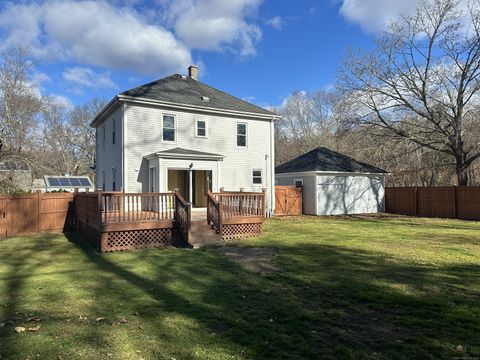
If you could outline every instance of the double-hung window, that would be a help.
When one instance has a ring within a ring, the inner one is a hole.
[[[106,136],[106,128],[104,124],[102,127],[102,150],[105,150]]]
[[[112,191],[116,191],[116,168],[114,167],[112,167]]]
[[[175,140],[175,117],[172,115],[163,115],[162,136],[163,141],[169,141],[174,142]]]
[[[247,145],[247,124],[245,123],[236,123],[237,127],[236,132],[237,136],[236,137],[237,147],[246,147]]]
[[[117,119],[113,118],[112,123],[112,145],[115,145],[116,141],[116,120]]]
[[[206,121],[202,120],[197,120],[196,123],[196,136],[199,137],[207,137],[207,126]]]
[[[104,192],[106,188],[105,183],[106,178],[105,177],[105,170],[102,170],[102,189]]]
[[[262,169],[253,169],[252,172],[252,181],[253,185],[260,185],[263,183],[262,176]]]

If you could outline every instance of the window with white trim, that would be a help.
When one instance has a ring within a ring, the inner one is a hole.
[[[262,169],[252,169],[252,184],[255,185],[260,185],[263,183],[262,174]]]
[[[116,141],[116,120],[114,117],[112,120],[113,125],[112,126],[112,145],[115,145]]]
[[[106,128],[104,124],[102,127],[102,149],[105,150],[106,138]]]
[[[237,123],[236,126],[236,132],[237,136],[236,137],[237,147],[246,147],[247,145],[247,124],[245,123]]]
[[[199,137],[207,137],[207,124],[205,120],[196,120],[196,136]]]
[[[303,187],[303,179],[295,179],[294,182],[294,186],[297,187]]]
[[[116,168],[114,167],[112,167],[112,191],[116,191]]]
[[[163,115],[162,128],[162,137],[163,141],[169,141],[174,142],[175,140],[175,116],[171,115]]]
[[[105,182],[106,178],[105,177],[105,172],[106,171],[102,170],[102,190],[105,191],[106,187]]]

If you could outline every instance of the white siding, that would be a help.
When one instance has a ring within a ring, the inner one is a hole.
[[[102,171],[105,171],[105,180],[106,190],[112,190],[112,168],[116,168],[116,191],[123,187],[122,180],[122,114],[121,107],[118,107],[108,118],[97,126],[96,131],[96,180],[95,189],[101,189],[102,185]],[[115,144],[112,144],[113,120],[115,117]],[[105,146],[103,146],[103,126],[105,126]]]
[[[166,191],[166,174],[164,170],[168,167],[179,167],[188,168],[189,164],[193,162],[195,169],[207,169],[213,171],[214,190],[224,186],[226,191],[238,191],[241,187],[248,191],[259,191],[267,187],[267,204],[269,204],[272,193],[272,176],[270,146],[270,121],[255,120],[168,110],[164,110],[154,107],[129,104],[125,106],[124,120],[125,124],[125,187],[127,191],[136,192],[145,190],[148,183],[148,161],[143,157],[156,152],[171,149],[176,147],[224,155],[224,160],[218,163],[215,161],[189,161],[160,159],[160,191]],[[162,141],[162,114],[174,115],[176,119],[176,143]],[[247,148],[237,148],[236,143],[236,122],[244,122],[248,124]],[[197,119],[207,121],[207,138],[200,138],[195,136],[195,123]],[[252,185],[252,168],[263,170],[263,185]]]
[[[340,176],[317,176],[317,215],[330,215],[349,214],[372,213],[384,211],[384,176],[366,176],[368,175]]]
[[[284,186],[293,186],[295,180],[299,179],[303,179],[303,213],[310,215],[316,215],[317,208],[316,205],[315,188],[317,185],[316,179],[316,175],[300,175],[292,176],[294,175],[276,174],[276,181],[277,185]]]

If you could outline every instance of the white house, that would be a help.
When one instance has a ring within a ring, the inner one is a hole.
[[[347,156],[323,147],[319,147],[288,162],[276,167],[276,185],[294,185],[303,187],[303,213],[313,215],[330,215],[371,213],[384,212],[385,178],[388,174],[386,171],[365,163],[357,161]]]
[[[265,188],[268,210],[274,210],[274,122],[279,116],[271,112],[220,91],[197,80],[198,68],[190,65],[187,76],[177,74],[128,90],[117,95],[110,102],[94,119],[91,124],[96,130],[97,145],[96,152],[96,170],[97,188],[107,190],[124,190],[128,192],[168,192],[176,189],[195,207],[205,207],[207,190],[218,192],[222,187],[226,191],[260,192]]]

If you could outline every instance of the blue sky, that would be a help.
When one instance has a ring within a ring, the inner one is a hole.
[[[36,66],[34,80],[40,91],[68,104],[80,104],[96,96],[109,99],[119,92],[176,72],[186,73],[187,65],[194,63],[200,66],[200,80],[229,93],[260,105],[280,105],[287,96],[297,90],[313,91],[322,88],[328,88],[334,81],[336,71],[348,47],[369,49],[376,33],[384,30],[389,19],[414,9],[419,0],[287,0],[128,0],[94,1],[51,0],[43,1],[1,2],[0,11],[0,51],[19,45],[29,47]]]

